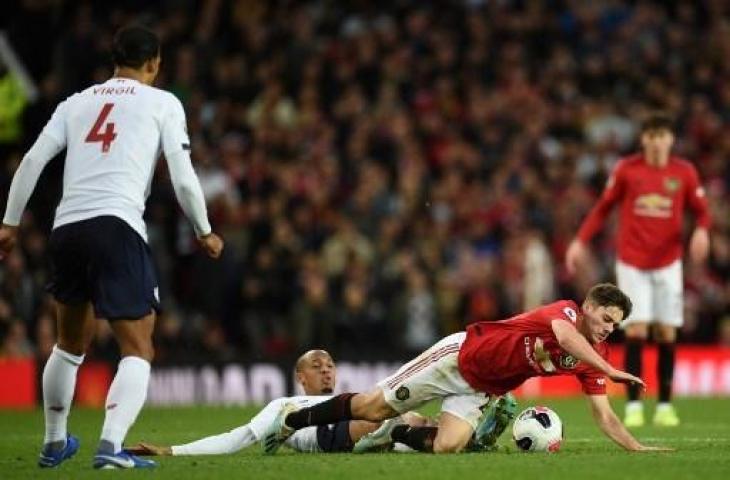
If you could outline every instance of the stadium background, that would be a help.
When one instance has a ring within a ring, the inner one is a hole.
[[[593,263],[571,280],[562,265],[565,249],[619,156],[637,148],[637,120],[650,109],[666,109],[677,117],[677,152],[695,161],[706,186],[714,220],[711,256],[707,266],[686,268],[686,321],[676,370],[679,394],[730,394],[730,95],[730,7],[723,1],[679,2],[591,1],[311,2],[136,0],[124,2],[25,0],[3,4],[0,27],[39,88],[37,100],[27,99],[14,73],[0,65],[0,197],[4,205],[14,169],[61,99],[111,75],[108,50],[114,30],[135,20],[155,28],[163,38],[163,68],[157,85],[175,93],[185,105],[195,162],[214,227],[227,240],[223,261],[213,262],[196,252],[192,230],[177,207],[163,161],[159,164],[146,214],[165,310],[155,332],[157,352],[150,395],[150,403],[242,403],[261,400],[291,390],[291,360],[304,350],[315,346],[329,349],[341,364],[341,387],[363,388],[439,338],[474,321],[498,319],[559,297],[578,298],[594,281],[611,279],[614,258],[610,229],[595,241]],[[0,265],[0,405],[31,405],[37,400],[37,376],[53,344],[53,312],[44,288],[47,279],[46,240],[60,193],[62,157],[48,165],[22,222],[19,248]],[[100,321],[97,339],[79,378],[79,401],[101,405],[117,354],[107,326]],[[549,387],[541,380],[523,393],[575,393],[571,382]],[[617,342],[614,361],[623,355]]]

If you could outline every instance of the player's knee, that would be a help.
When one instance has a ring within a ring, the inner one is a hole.
[[[391,418],[388,414],[387,410],[376,404],[371,404],[365,409],[361,410],[361,414],[357,417],[365,420],[375,422],[379,422]]]
[[[373,422],[378,422],[383,421],[394,416],[391,412],[390,408],[387,408],[380,405],[374,405],[368,412],[366,420]]]
[[[658,343],[672,343],[676,341],[676,330],[672,328],[664,327],[662,328],[658,328],[655,333],[655,338]]]
[[[364,420],[376,422],[391,418],[397,414],[385,401],[380,390],[356,395],[353,399],[351,406],[353,417]]]
[[[464,442],[459,439],[453,438],[445,438],[437,436],[434,441],[433,448],[433,453],[457,453],[461,451],[465,446]]]
[[[646,341],[648,338],[648,328],[643,325],[631,325],[625,329],[625,334],[626,338],[631,340],[638,341]]]

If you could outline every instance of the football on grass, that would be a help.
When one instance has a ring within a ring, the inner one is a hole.
[[[555,412],[548,408],[543,406],[537,406],[528,408],[521,412],[515,421],[513,427],[513,437],[518,448],[523,451],[540,452],[557,452],[560,448],[563,438],[563,429],[561,420]]]

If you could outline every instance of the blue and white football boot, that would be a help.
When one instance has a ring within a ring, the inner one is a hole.
[[[64,448],[60,449],[51,449],[51,444],[45,444],[40,453],[38,463],[39,467],[44,468],[52,468],[57,466],[64,461],[72,457],[79,450],[79,441],[77,437],[67,434],[67,436]]]
[[[94,469],[147,469],[156,467],[157,463],[151,460],[143,459],[124,450],[121,450],[120,452],[113,454],[102,452],[98,452],[94,457],[92,465]]]

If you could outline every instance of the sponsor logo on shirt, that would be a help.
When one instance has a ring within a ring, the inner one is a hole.
[[[545,348],[544,342],[540,337],[535,338],[533,345],[531,337],[524,337],[525,351],[527,361],[534,370],[539,373],[556,373],[558,369],[550,356],[550,352]],[[568,370],[574,369],[580,362],[577,358],[567,353],[563,352],[557,360],[560,368]]]
[[[557,371],[557,370],[550,357],[549,352],[545,349],[543,340],[539,337],[535,338],[534,345],[531,349],[532,342],[530,337],[524,337],[526,359],[534,370],[540,373],[544,372],[549,373]]]
[[[634,202],[634,213],[639,216],[658,218],[670,218],[672,215],[673,200],[669,197],[656,193],[649,193],[637,197]]]

